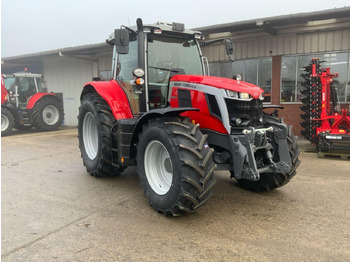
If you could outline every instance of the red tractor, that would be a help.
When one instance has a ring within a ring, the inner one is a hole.
[[[62,124],[64,114],[62,100],[53,93],[47,93],[42,86],[41,78],[42,78],[40,74],[34,74],[26,72],[22,72],[2,76],[1,91],[1,134],[2,136],[10,134],[13,128],[13,127],[19,130],[27,130],[33,127],[41,131],[50,131],[57,130]]]
[[[288,183],[295,174],[299,163],[298,156],[300,151],[290,127],[281,120],[263,112],[263,90],[257,86],[235,79],[230,79],[208,76],[208,65],[201,52],[199,42],[203,37],[200,32],[185,29],[183,24],[175,23],[170,24],[162,23],[143,25],[142,20],[138,18],[136,27],[130,28],[123,26],[110,35],[106,42],[114,46],[112,72],[113,77],[110,81],[90,82],[85,85],[81,94],[81,104],[78,117],[79,145],[83,162],[88,172],[97,177],[107,177],[120,174],[126,167],[136,165],[142,187],[150,203],[158,212],[168,216],[173,216],[191,212],[200,207],[210,198],[212,188],[215,182],[214,171],[218,168],[229,171],[242,187],[255,191],[275,189]],[[226,51],[232,60],[233,47],[231,41],[223,39],[226,44]],[[213,43],[209,40],[201,45]]]
[[[321,68],[321,61],[317,58],[313,58],[309,65],[305,67],[305,74],[302,75],[305,80],[302,84],[305,88],[301,93],[305,96],[301,100],[304,104],[301,109],[305,112],[300,117],[304,120],[301,124],[304,129],[301,134],[317,147],[317,151],[327,152],[328,151],[350,151],[350,116],[347,108],[341,108],[338,102],[337,89],[333,84],[334,82],[334,78],[338,78],[338,73],[330,73],[330,68]]]

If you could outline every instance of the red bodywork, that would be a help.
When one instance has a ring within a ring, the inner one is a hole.
[[[223,125],[220,119],[210,114],[205,95],[204,93],[199,91],[193,90],[189,90],[191,93],[192,104],[193,108],[197,108],[201,111],[190,111],[180,114],[185,117],[190,117],[192,121],[200,124],[201,128],[210,129],[218,132],[227,134],[227,131]],[[175,108],[179,107],[178,102],[178,87],[174,87],[172,90],[170,103],[171,107]]]
[[[179,107],[178,100],[178,88],[189,90],[191,94],[192,107],[200,109],[200,111],[190,111],[180,114],[183,116],[190,117],[195,123],[199,123],[202,129],[209,129],[221,133],[226,134],[228,133],[222,122],[222,120],[211,114],[210,114],[205,94],[206,92],[201,91],[201,85],[211,88],[218,89],[223,89],[250,94],[254,99],[258,99],[263,92],[262,89],[255,85],[241,81],[225,78],[204,76],[184,75],[176,75],[171,78],[171,82],[174,84],[171,95],[170,105],[173,109]],[[111,80],[109,81],[102,81],[88,82],[85,86],[81,96],[82,97],[93,88],[109,105],[115,118],[116,119],[126,119],[134,117],[126,93],[116,80]],[[178,82],[193,84],[196,88],[177,87],[176,84]]]
[[[134,117],[127,97],[124,91],[121,87],[116,80],[111,80],[109,81],[99,81],[91,82],[87,83],[84,87],[84,92],[83,90],[82,96],[87,92],[89,88],[94,88],[101,97],[105,99],[105,100],[109,105],[116,120],[117,119],[125,119]]]
[[[173,82],[185,82],[210,86],[220,89],[224,89],[238,92],[247,93],[251,95],[254,99],[258,99],[263,92],[261,88],[255,85],[242,81],[227,78],[207,76],[184,75],[176,75],[170,79]]]
[[[6,88],[5,87],[4,80],[2,76],[1,81],[1,105],[3,105],[7,103],[8,101],[8,92]]]
[[[322,104],[321,115],[320,119],[313,119],[317,121],[321,121],[321,126],[316,129],[316,134],[318,135],[323,132],[328,132],[331,134],[350,134],[350,116],[347,116],[348,112],[345,108],[341,110],[341,114],[337,113],[331,114],[330,93],[330,86],[333,80],[333,78],[338,77],[338,73],[334,74],[330,74],[330,68],[323,68],[321,73],[317,74],[313,67],[317,66],[313,64],[312,73],[312,77],[320,77],[322,85]],[[334,123],[332,124],[330,123],[330,119]]]
[[[210,114],[205,94],[199,85],[220,89],[224,89],[244,93],[250,94],[254,99],[258,99],[263,92],[263,90],[257,86],[246,82],[230,79],[217,77],[186,75],[176,75],[170,79],[174,84],[171,95],[170,104],[173,108],[179,107],[178,102],[178,89],[185,89],[191,92],[192,107],[200,109],[200,111],[189,111],[181,114],[182,116],[189,117],[196,123],[199,123],[202,129],[209,129],[221,133],[226,134],[228,133],[221,120],[217,117],[211,114]],[[190,85],[187,89],[186,86],[177,86],[177,82],[181,82],[185,83],[194,84],[192,88]]]

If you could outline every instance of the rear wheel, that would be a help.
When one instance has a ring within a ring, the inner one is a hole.
[[[46,97],[41,99],[35,103],[32,113],[33,125],[35,128],[41,131],[52,131],[57,130],[61,126],[63,119],[63,114],[64,116],[62,104],[60,102],[53,98]]]
[[[190,120],[177,117],[175,118],[168,118],[152,119],[144,128],[139,137],[137,148],[137,162],[140,181],[146,196],[149,200],[150,204],[159,212],[167,216],[180,215],[186,213],[191,212],[200,207],[209,199],[212,194],[211,189],[215,183],[214,172],[216,167],[212,160],[212,155],[213,151],[208,145],[206,141],[207,136],[202,134],[197,125],[193,125]]]
[[[260,179],[257,181],[253,181],[245,179],[237,179],[238,183],[244,188],[249,190],[258,191],[263,191],[275,189],[282,186],[286,184],[293,178],[296,173],[296,168],[299,166],[300,162],[298,158],[300,150],[297,144],[297,138],[292,134],[287,136],[287,140],[288,146],[289,151],[292,162],[292,167],[290,173],[264,173],[260,174]],[[275,161],[277,156],[274,156]]]
[[[110,108],[103,98],[95,93],[91,93],[84,96],[79,109],[78,122],[79,145],[83,162],[88,172],[97,177],[111,177],[120,174],[126,167],[115,167],[112,163],[112,147],[111,128],[115,123],[115,119]]]
[[[5,107],[2,107],[1,110],[1,136],[5,136],[11,133],[12,130],[14,125],[14,119],[13,115],[10,110]]]

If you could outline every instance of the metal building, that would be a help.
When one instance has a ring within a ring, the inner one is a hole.
[[[235,53],[236,61],[232,63],[228,61],[223,44],[204,47],[203,52],[210,61],[211,75],[230,77],[234,74],[241,74],[244,80],[258,85],[265,90],[265,102],[284,106],[284,110],[280,110],[280,116],[284,117],[287,123],[292,124],[296,134],[300,135],[301,96],[300,92],[302,79],[300,75],[303,71],[303,67],[309,64],[312,57],[317,57],[324,61],[323,67],[330,67],[332,72],[338,72],[339,76],[334,82],[338,88],[338,96],[342,107],[349,107],[350,96],[350,7],[307,13],[295,14],[210,26],[195,29],[202,32],[208,39],[225,38],[231,38],[235,44]]]
[[[287,122],[293,125],[296,134],[300,134],[300,104],[301,77],[302,67],[309,63],[312,57],[318,57],[326,61],[323,66],[331,68],[333,72],[339,72],[340,76],[337,80],[340,101],[344,107],[348,107],[350,100],[350,7],[340,8],[316,12],[286,15],[196,28],[205,35],[206,39],[231,38],[235,45],[235,53],[236,61],[232,64],[226,55],[224,45],[219,43],[207,46],[202,49],[204,54],[209,60],[211,75],[230,77],[234,74],[241,74],[244,80],[258,85],[265,90],[265,103],[281,104],[286,108],[279,113]],[[80,92],[85,83],[95,78],[109,79],[111,74],[112,50],[110,46],[105,43],[100,44],[81,46],[13,57],[2,58],[2,73],[9,73],[22,71],[25,66],[30,71],[43,74],[49,91],[63,93],[65,116],[64,125],[77,126],[77,118]]]

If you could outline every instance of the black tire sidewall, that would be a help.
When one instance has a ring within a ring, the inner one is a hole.
[[[51,131],[56,130],[61,126],[63,119],[63,110],[61,102],[55,99],[51,98],[44,98],[36,102],[33,109],[33,116],[34,124],[35,128],[45,131]],[[43,119],[43,109],[50,105],[56,107],[58,111],[59,117],[57,122],[53,125],[48,125]]]
[[[81,150],[81,154],[85,165],[88,171],[94,171],[98,168],[101,155],[102,146],[101,139],[101,127],[99,124],[98,118],[98,114],[95,108],[91,102],[89,101],[83,101],[80,110],[78,117],[78,125],[79,141],[79,145]],[[83,123],[85,115],[90,112],[93,115],[97,124],[98,136],[98,148],[96,157],[92,160],[89,158],[86,152],[84,143],[83,138]]]
[[[159,209],[167,209],[177,203],[177,201],[181,192],[181,184],[182,180],[181,169],[182,164],[179,158],[178,151],[176,147],[167,133],[163,129],[156,125],[152,125],[143,132],[140,140],[138,144],[138,148],[137,161],[139,173],[140,181],[145,191],[146,198],[147,196],[152,206],[155,206]],[[173,173],[173,177],[172,184],[169,190],[166,194],[162,195],[157,194],[150,186],[145,172],[144,157],[145,151],[148,144],[154,140],[159,141],[164,145],[168,152],[172,162]]]

